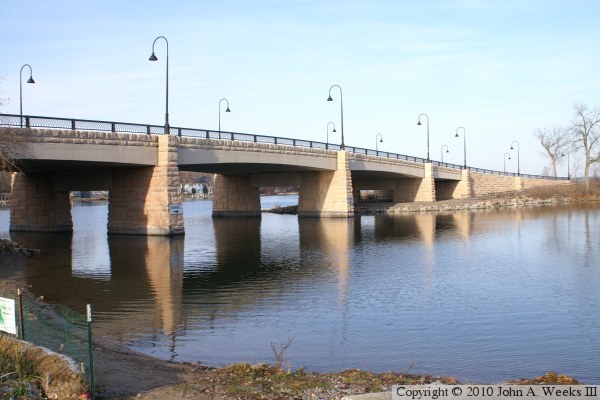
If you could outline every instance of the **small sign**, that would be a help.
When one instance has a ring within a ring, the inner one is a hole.
[[[172,215],[182,215],[183,213],[183,208],[182,204],[173,204],[169,205],[169,214]]]
[[[353,197],[351,196],[350,195],[347,199],[347,203],[352,205],[353,203]]]
[[[2,331],[15,335],[17,334],[16,320],[15,305],[15,300],[13,299],[4,298],[0,297],[0,331]]]

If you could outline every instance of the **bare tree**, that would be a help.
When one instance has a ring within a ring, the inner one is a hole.
[[[544,154],[551,160],[552,175],[556,178],[557,174],[556,165],[558,160],[563,156],[562,151],[569,142],[569,132],[563,128],[554,126],[551,130],[547,128],[537,128],[533,133],[539,141],[544,150]]]
[[[585,104],[580,103],[574,106],[575,115],[571,123],[570,130],[574,146],[583,151],[584,159],[584,181],[586,186],[586,190],[589,190],[589,174],[591,165],[600,161],[600,109],[596,107],[591,109]]]
[[[23,150],[22,146],[25,141],[25,135],[21,129],[11,128],[5,128],[0,130],[0,170],[17,171],[21,171],[17,163],[18,156],[23,154]]]

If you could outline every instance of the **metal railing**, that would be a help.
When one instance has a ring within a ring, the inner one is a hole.
[[[157,125],[148,125],[133,123],[116,122],[52,117],[9,114],[0,114],[0,126],[5,126],[25,128],[36,128],[78,130],[140,134],[164,134],[165,127]],[[298,139],[254,134],[179,127],[169,127],[169,134],[180,136],[246,142],[263,143],[308,148],[331,150],[336,151],[340,150],[340,145],[336,144]],[[426,159],[418,157],[351,146],[346,146],[345,150],[352,153],[382,157],[390,159],[402,160],[420,163],[428,163]],[[519,176],[518,174],[471,167],[467,167],[469,171],[481,173],[509,176]],[[568,180],[568,177],[554,177],[525,174],[519,174],[524,178],[559,180]],[[453,169],[463,169],[462,165],[446,163],[430,160],[436,166]]]

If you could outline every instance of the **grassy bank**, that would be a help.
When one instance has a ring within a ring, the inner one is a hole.
[[[62,356],[47,351],[43,349],[5,335],[0,335],[0,399],[40,399],[44,398],[53,399],[73,399],[81,398],[87,391],[83,375],[76,370],[69,360]]]

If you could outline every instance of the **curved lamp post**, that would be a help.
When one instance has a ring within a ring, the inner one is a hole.
[[[382,136],[382,134],[381,133],[377,133],[376,138],[376,152],[378,155],[378,143],[383,143]],[[379,141],[377,141],[377,138],[379,138]]]
[[[30,77],[27,81],[27,83],[33,84],[35,82],[32,76],[32,69],[30,65],[29,64],[25,64],[21,67],[20,72],[20,126],[23,127],[23,117],[22,96],[22,74],[24,67],[28,67],[30,71]]]
[[[328,139],[329,131],[329,125],[332,124],[333,126],[333,128],[332,133],[333,133],[337,132],[335,128],[335,126],[334,122],[328,122],[327,127],[326,145],[326,149],[328,149],[328,145],[329,143]]]
[[[219,102],[219,123],[218,127],[219,135],[219,140],[221,137],[221,102],[224,101],[226,102],[226,108],[225,112],[230,112],[229,103],[227,99],[226,98],[222,98]]]
[[[513,146],[515,142],[517,145],[517,157],[518,167],[517,174],[520,175],[520,146],[519,142],[515,140],[511,144],[510,150],[514,150]]]
[[[449,153],[449,150],[447,145],[442,145],[441,150],[441,161],[443,164],[444,160],[443,162],[444,146],[446,149],[445,153]]]
[[[164,134],[170,134],[169,121],[169,65],[169,61],[168,40],[163,36],[158,36],[154,41],[152,47],[152,53],[148,60],[152,61],[156,61],[159,59],[155,55],[154,49],[156,41],[161,38],[165,40],[166,44],[167,53],[166,64],[166,101],[165,124],[165,129]]]
[[[566,153],[567,159],[567,177],[570,181],[570,152],[567,151],[567,155]],[[563,157],[566,155],[563,153],[561,153],[561,157]]]
[[[340,93],[340,100],[341,120],[341,141],[340,150],[345,150],[344,138],[343,121],[343,107],[342,90],[340,86],[338,85],[332,85],[329,90],[329,96],[327,100],[328,101],[333,101],[333,99],[331,96],[331,90],[333,87],[337,87],[339,89]]]
[[[510,154],[505,152],[504,155],[504,168],[503,172],[506,173],[506,156],[508,156],[508,160],[511,160]]]
[[[422,114],[419,115],[417,125],[419,126],[421,125],[421,121],[420,120],[421,116],[425,116],[426,117],[427,127],[426,125],[427,141],[427,162],[430,162],[430,157],[429,138],[429,118],[427,114],[422,113]]]
[[[466,131],[464,127],[458,127],[456,130],[456,132],[455,137],[459,137],[458,130],[461,129],[463,130],[463,147],[464,161],[463,168],[465,169],[467,168],[466,155]]]

